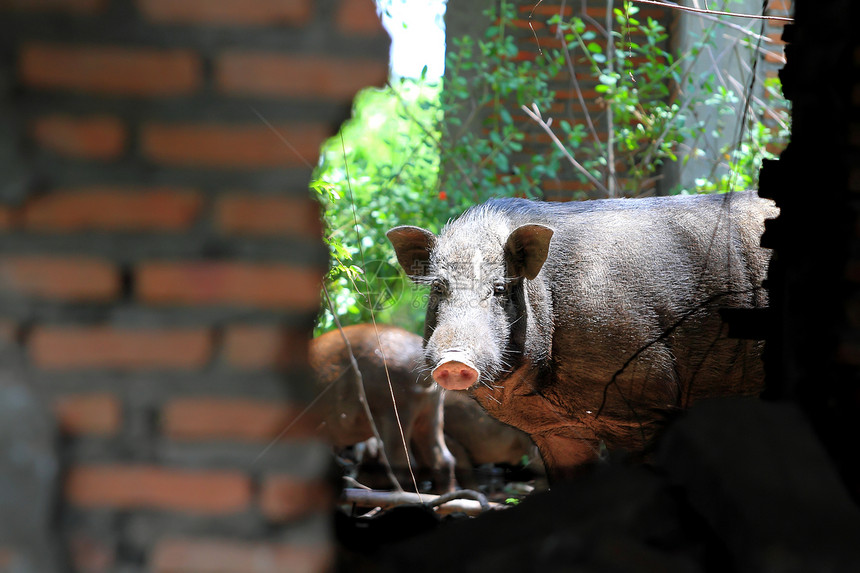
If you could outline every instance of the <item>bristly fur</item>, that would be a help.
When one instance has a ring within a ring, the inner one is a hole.
[[[518,199],[497,199],[469,209],[461,217],[448,223],[426,248],[429,253],[427,272],[416,280],[446,285],[430,298],[425,331],[425,357],[432,368],[452,348],[480,373],[470,391],[493,416],[528,432],[541,449],[549,468],[563,473],[590,456],[599,440],[611,447],[643,451],[668,415],[706,396],[756,393],[762,385],[761,342],[728,340],[717,307],[754,308],[768,304],[762,284],[770,253],[758,246],[764,219],[778,214],[773,204],[749,192],[721,195],[549,203]]]

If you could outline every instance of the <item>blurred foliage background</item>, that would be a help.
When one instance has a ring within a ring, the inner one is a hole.
[[[755,90],[731,89],[718,63],[698,67],[713,50],[728,24],[714,18],[681,54],[668,48],[666,27],[650,17],[640,19],[638,7],[628,2],[610,3],[606,22],[600,23],[586,15],[549,18],[560,48],[543,48],[533,59],[522,58],[511,26],[517,18],[516,3],[502,1],[487,11],[484,36],[454,38],[446,53],[446,80],[400,79],[381,89],[366,89],[355,99],[352,119],[324,146],[312,185],[323,205],[331,263],[323,294],[317,334],[335,328],[335,315],[343,325],[377,320],[422,333],[427,291],[411,283],[399,268],[384,233],[400,224],[420,226],[438,233],[444,224],[470,206],[492,197],[515,196],[544,199],[543,186],[556,180],[564,167],[591,192],[573,192],[570,198],[654,195],[667,165],[682,170],[691,159],[708,160],[712,168],[689,183],[659,189],[668,195],[755,189],[762,158],[774,158],[788,138],[788,104],[782,97],[778,79],[755,73],[763,37],[749,31],[738,46],[748,55],[747,69],[768,96],[739,98],[736,92],[755,94]],[[551,80],[567,71],[585,116],[577,120],[572,114],[554,123],[547,112],[556,101]],[[585,72],[591,79],[600,113],[592,113],[576,78]],[[742,125],[736,136],[716,150],[710,145],[728,125]],[[707,114],[732,121],[705,121]],[[538,132],[548,144],[535,147]],[[574,61],[587,64],[575,70]]]

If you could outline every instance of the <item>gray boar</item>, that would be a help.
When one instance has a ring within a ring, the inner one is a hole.
[[[539,449],[551,478],[568,477],[579,465],[594,460],[603,447],[638,452],[645,451],[668,416],[700,398],[734,394],[755,395],[763,388],[762,341],[729,339],[718,308],[765,308],[768,296],[762,286],[770,254],[759,246],[764,220],[779,213],[771,202],[749,193],[548,203],[516,199],[493,200],[472,208],[435,235],[419,227],[401,226],[387,232],[401,266],[415,281],[430,285],[424,340],[424,356],[434,378],[443,388],[468,392],[489,414],[529,434]]]

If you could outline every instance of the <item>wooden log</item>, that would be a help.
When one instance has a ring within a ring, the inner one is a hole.
[[[342,496],[343,503],[364,507],[376,507],[387,509],[400,505],[411,504],[423,504],[431,506],[439,502],[435,509],[439,515],[447,515],[460,512],[470,516],[476,516],[488,510],[496,510],[508,507],[503,504],[474,499],[475,492],[463,490],[442,496],[430,494],[420,494],[409,492],[387,491],[352,488],[344,488]],[[451,495],[460,496],[453,499],[444,499]],[[462,499],[467,496],[473,499]]]

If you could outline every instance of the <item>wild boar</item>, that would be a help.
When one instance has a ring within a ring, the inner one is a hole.
[[[702,397],[759,393],[763,386],[762,341],[729,339],[719,308],[764,308],[768,302],[763,284],[770,253],[758,245],[765,218],[777,216],[776,206],[752,193],[548,203],[517,199],[493,200],[470,209],[436,235],[419,227],[399,226],[387,232],[401,266],[416,281],[431,286],[425,325],[425,360],[435,380],[446,389],[467,392],[494,417],[528,433],[539,448],[551,479],[564,478],[598,455],[602,448],[645,451],[668,416]]]

